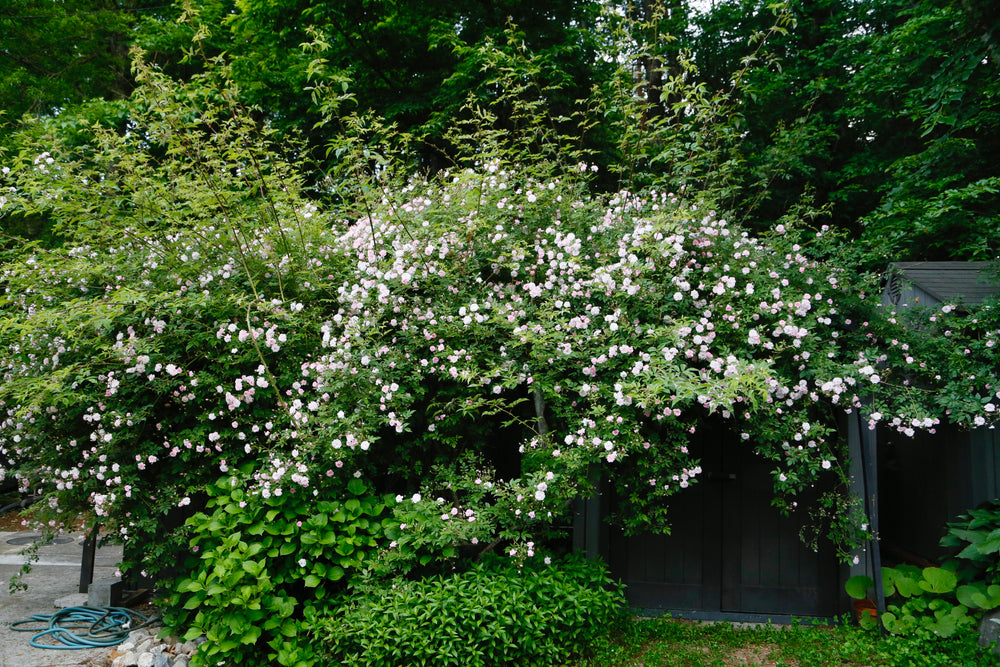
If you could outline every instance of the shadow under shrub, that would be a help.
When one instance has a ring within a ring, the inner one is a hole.
[[[582,653],[626,611],[622,587],[609,579],[603,566],[574,558],[547,565],[526,563],[520,567],[497,557],[475,565],[467,572],[412,581],[400,581],[352,599],[333,616],[320,621],[317,632],[328,664],[359,665],[563,665],[568,658]]]

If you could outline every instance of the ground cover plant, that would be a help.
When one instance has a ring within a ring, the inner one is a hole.
[[[932,566],[921,568],[907,564],[882,568],[883,593],[888,602],[885,613],[879,615],[877,620],[868,614],[860,619],[863,626],[871,628],[880,624],[893,635],[928,637],[949,637],[956,634],[969,633],[978,628],[984,613],[1000,607],[1000,582],[996,572],[997,554],[1000,550],[1000,529],[996,501],[990,501],[949,523],[940,543],[948,555],[940,567]],[[874,581],[866,575],[856,575],[846,582],[845,589],[853,599],[874,599]]]
[[[736,665],[759,664],[780,667],[831,667],[854,666],[931,667],[957,665],[968,667],[985,667],[996,663],[989,650],[978,647],[975,633],[965,633],[949,639],[902,636],[883,637],[877,632],[866,631],[849,623],[831,626],[801,622],[790,625],[744,625],[724,623],[709,624],[670,619],[643,619],[624,623],[606,640],[602,642],[591,657],[574,663],[578,667],[623,667],[627,665],[664,666],[670,665],[727,667]]]
[[[815,511],[815,534],[834,541],[844,555],[868,537],[867,524],[847,490],[847,446],[834,429],[838,413],[860,410],[872,427],[883,422],[903,432],[933,428],[945,418],[972,426],[996,418],[998,312],[989,305],[970,314],[951,303],[929,311],[888,312],[878,305],[877,278],[857,269],[848,246],[821,224],[791,216],[756,236],[713,209],[712,198],[660,189],[594,193],[592,163],[530,159],[537,141],[517,151],[488,131],[465,138],[474,148],[451,169],[426,176],[398,168],[391,155],[393,132],[368,116],[331,116],[355,133],[336,146],[344,165],[328,179],[314,177],[295,140],[277,142],[259,113],[244,108],[222,62],[182,85],[136,60],[139,85],[128,105],[101,106],[100,120],[71,127],[42,122],[25,133],[22,153],[3,164],[5,219],[40,225],[47,234],[7,236],[0,276],[0,446],[22,488],[46,493],[34,516],[54,529],[82,514],[128,546],[125,567],[174,579],[163,601],[171,628],[211,638],[197,659],[204,664],[253,656],[281,665],[318,664],[312,638],[373,611],[351,607],[352,598],[394,584],[419,597],[439,576],[476,577],[478,562],[500,554],[514,567],[569,576],[574,566],[561,565],[572,503],[603,474],[627,501],[616,521],[628,530],[665,529],[669,498],[698,483],[702,469],[685,444],[706,419],[723,418],[772,468],[777,504],[787,511]],[[798,508],[797,494],[827,477],[833,483],[815,508]],[[611,604],[597,594],[573,627],[604,617]],[[545,655],[578,654],[593,637],[584,633]],[[497,570],[492,583],[509,585],[510,571]]]

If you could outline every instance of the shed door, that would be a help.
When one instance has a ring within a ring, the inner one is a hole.
[[[609,543],[609,559],[613,573],[627,584],[629,601],[638,608],[678,611],[775,614],[806,616],[831,616],[837,613],[838,565],[830,552],[822,549],[817,555],[800,542],[801,517],[784,517],[771,505],[772,487],[768,464],[754,455],[750,446],[727,432],[704,433],[700,441],[689,445],[701,449],[703,474],[699,483],[672,498],[672,535],[642,535],[626,537],[614,531]]]

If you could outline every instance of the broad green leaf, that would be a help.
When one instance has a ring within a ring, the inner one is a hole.
[[[198,580],[186,579],[180,582],[176,587],[179,592],[194,592],[203,590],[203,586]]]
[[[989,538],[982,543],[978,547],[981,554],[986,555],[994,554],[1000,551],[1000,535],[996,535],[997,531],[994,531]]]
[[[977,599],[985,600],[986,587],[984,583],[978,582],[975,584],[970,584],[959,586],[956,591],[956,596],[959,602],[968,607],[981,607]]]
[[[955,574],[947,570],[937,567],[927,567],[922,571],[923,579],[919,583],[920,588],[925,591],[937,594],[945,594],[954,591],[957,585],[958,580]]]
[[[909,598],[921,594],[923,590],[918,583],[920,575],[920,571],[915,568],[909,568],[901,567],[899,568],[883,568],[883,585],[886,595],[890,596],[897,593],[903,597]]]
[[[243,570],[252,576],[257,577],[264,568],[264,562],[262,561],[245,560],[240,564]]]
[[[847,580],[845,584],[845,589],[848,595],[855,599],[864,599],[868,597],[868,590],[874,587],[874,582],[872,578],[866,575],[857,575]]]

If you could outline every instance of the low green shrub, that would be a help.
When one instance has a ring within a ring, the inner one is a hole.
[[[883,591],[889,602],[881,620],[885,628],[894,635],[915,635],[921,637],[949,637],[960,632],[972,632],[983,612],[1000,607],[1000,501],[992,501],[947,524],[946,533],[939,543],[951,553],[940,567],[919,568],[909,565],[883,568]],[[870,577],[859,575],[848,580],[845,587],[850,597],[864,599],[874,584]],[[874,621],[864,616],[861,625],[875,625]]]
[[[877,663],[904,667],[993,667],[997,664],[995,658],[989,650],[979,647],[977,643],[978,634],[974,629],[966,628],[956,632],[953,636],[947,638],[937,637],[917,637],[891,636],[877,643],[873,643],[879,657],[883,662]]]
[[[195,555],[182,570],[189,574],[174,582],[165,599],[163,618],[168,631],[190,640],[203,635],[208,639],[193,657],[191,665],[278,665],[304,667],[318,663],[312,645],[298,640],[311,629],[321,609],[341,592],[350,573],[362,567],[376,548],[383,529],[384,503],[359,479],[353,479],[344,490],[344,501],[326,500],[313,494],[317,490],[290,483],[261,488],[237,476],[224,478],[210,488],[209,513],[198,512],[186,522],[193,533],[190,544]]]
[[[584,652],[625,612],[622,588],[610,580],[602,566],[574,558],[547,565],[529,562],[520,567],[498,558],[474,565],[469,571],[451,575],[431,577],[417,581],[402,581],[353,599],[327,619],[320,621],[320,637],[328,664],[359,665],[462,665],[556,665]]]
[[[942,568],[934,567],[919,568],[906,565],[901,565],[895,568],[883,568],[885,590],[897,600],[895,604],[889,604],[882,618],[883,625],[894,634],[913,634],[920,636],[928,633],[943,637],[951,637],[956,631],[973,628],[975,624],[974,611],[961,602],[961,596],[956,596],[959,584],[956,574]]]

